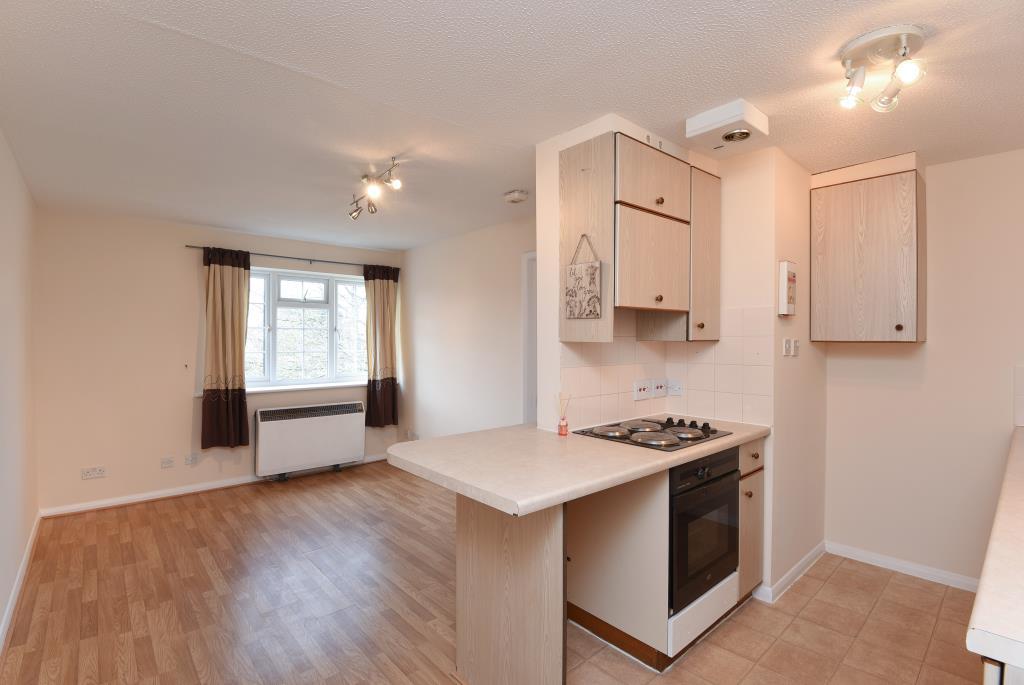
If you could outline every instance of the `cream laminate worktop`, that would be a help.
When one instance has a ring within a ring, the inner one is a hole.
[[[509,514],[521,516],[659,472],[710,454],[768,436],[768,427],[720,421],[714,421],[715,426],[733,434],[672,453],[572,434],[566,437],[525,425],[515,426],[395,444],[388,449],[388,463],[448,489]]]
[[[1002,487],[967,634],[967,646],[970,651],[1007,664],[1024,668],[1024,428],[1015,428]]]

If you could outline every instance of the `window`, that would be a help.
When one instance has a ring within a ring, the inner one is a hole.
[[[247,385],[256,387],[348,382],[365,382],[367,378],[365,283],[361,277],[311,274],[280,270],[252,269],[250,277],[250,293],[245,357]]]

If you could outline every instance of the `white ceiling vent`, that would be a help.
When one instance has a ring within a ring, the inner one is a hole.
[[[738,99],[686,119],[686,135],[689,147],[714,157],[721,158],[755,150],[766,146],[769,133],[769,122],[767,116],[745,100]]]

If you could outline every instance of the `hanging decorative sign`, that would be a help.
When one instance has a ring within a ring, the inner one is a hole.
[[[601,319],[601,263],[588,235],[584,233],[579,240],[572,258],[566,269],[565,294],[564,292],[566,319]],[[576,262],[585,239],[594,261],[584,262]]]

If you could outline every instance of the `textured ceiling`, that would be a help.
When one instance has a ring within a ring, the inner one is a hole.
[[[0,0],[0,121],[38,202],[128,211],[341,244],[403,248],[488,224],[531,216],[533,203],[505,206],[500,194],[513,187],[532,188],[534,143],[611,111],[681,143],[684,118],[740,96],[747,99],[771,117],[771,140],[813,172],[915,149],[928,164],[1024,146],[1024,130],[1017,124],[1024,109],[1024,3],[1019,0],[850,0],[654,2],[535,2],[255,0]],[[835,101],[843,86],[835,52],[850,37],[880,26],[905,22],[921,23],[930,35],[921,56],[928,60],[928,77],[906,93],[892,114],[839,110]],[[407,188],[384,197],[380,214],[351,223],[345,211],[360,174],[398,154]]]

